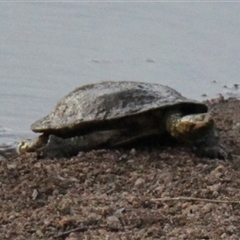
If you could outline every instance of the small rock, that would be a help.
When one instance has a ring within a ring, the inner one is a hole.
[[[74,222],[72,218],[68,217],[64,217],[59,221],[59,225],[62,227],[66,226]]]
[[[222,177],[223,175],[223,171],[224,173],[225,167],[223,165],[219,165],[219,166],[212,171],[211,171],[210,175],[211,175],[217,179]]]
[[[45,219],[44,221],[44,225],[48,226],[49,224],[50,226],[51,221],[49,219]]]
[[[10,170],[11,169],[15,169],[17,166],[17,164],[7,164],[7,168]]]
[[[127,154],[122,154],[124,155],[121,155],[117,161],[127,160],[126,159],[128,158]]]
[[[80,157],[82,157],[86,154],[84,152],[80,151],[77,156]]]
[[[43,237],[43,232],[41,230],[37,230],[36,233],[37,236],[39,237]]]
[[[68,237],[64,240],[78,240],[78,238],[73,236],[69,236],[71,237]]]
[[[184,209],[182,211],[183,216],[185,216],[194,217],[195,216],[197,211],[199,210],[199,206],[197,205],[190,205],[189,203],[185,203],[187,204],[183,205]]]
[[[217,192],[220,190],[221,184],[217,183],[218,184],[215,184],[211,186],[206,187],[211,191],[214,192],[216,191]]]
[[[224,233],[220,236],[221,238],[222,239],[227,239],[227,235],[228,234]]]
[[[237,88],[238,90],[239,84],[233,84],[233,85],[236,90]]]
[[[213,197],[217,198],[219,196],[219,192],[215,191],[211,194],[213,194]]]
[[[38,162],[34,164],[34,167],[39,169],[42,168],[42,163],[40,162]]]
[[[0,161],[6,161],[7,159],[1,155],[0,156]]]
[[[208,213],[211,212],[214,207],[214,204],[212,203],[208,203],[204,205],[202,209],[204,213]]]
[[[137,198],[133,195],[130,195],[126,197],[127,201],[132,204],[135,200],[136,201]]]
[[[87,216],[88,221],[97,221],[101,219],[101,215],[97,214],[93,212],[91,213],[89,213],[88,218]]]
[[[32,199],[35,200],[36,199],[38,195],[38,191],[35,189],[34,188],[32,195]]]
[[[76,233],[74,232],[73,232],[69,234],[69,237],[76,238],[78,237]]]
[[[136,153],[136,149],[134,148],[132,148],[130,152],[131,153],[129,154],[134,156]]]
[[[134,186],[136,187],[140,187],[144,185],[145,181],[143,178],[138,178],[135,182]]]
[[[151,58],[147,58],[146,61],[146,62],[150,63],[154,63],[155,61],[155,60]]]
[[[131,159],[126,162],[129,164],[133,164],[135,162],[133,161],[135,160]]]
[[[122,225],[118,217],[112,215],[112,216],[107,217],[107,224],[109,228],[114,229],[118,229],[122,228]]]
[[[108,215],[112,213],[112,208],[108,206],[102,206],[104,207],[99,207],[98,210],[99,214],[103,216],[104,216]]]
[[[118,214],[122,214],[125,210],[125,208],[120,208],[116,210],[115,213]]]

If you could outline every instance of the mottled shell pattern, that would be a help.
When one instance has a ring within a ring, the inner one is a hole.
[[[45,117],[35,122],[31,127],[34,132],[53,133],[73,131],[75,128],[79,129],[86,126],[96,124],[100,122],[115,120],[123,117],[137,115],[152,110],[164,108],[164,109],[181,108],[183,107],[191,113],[207,112],[207,107],[205,104],[185,98],[179,93],[170,87],[159,84],[138,82],[120,81],[107,81],[104,82],[86,85],[78,88],[71,92],[60,100],[53,111]]]

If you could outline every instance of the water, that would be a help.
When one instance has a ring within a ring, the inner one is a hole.
[[[203,99],[202,94],[207,94],[207,98],[214,97],[219,93],[227,94],[229,92],[239,95],[239,90],[232,85],[239,84],[240,70],[239,66],[240,46],[240,5],[236,3],[203,3],[156,3],[96,2],[80,3],[8,2],[0,2],[0,20],[1,24],[0,47],[0,135],[2,140],[19,138],[32,137],[30,126],[32,122],[48,113],[60,98],[76,87],[83,84],[97,82],[105,80],[127,80],[151,82],[166,84],[178,90],[185,96],[199,100]]]

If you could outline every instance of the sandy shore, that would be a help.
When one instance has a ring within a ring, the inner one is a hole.
[[[186,239],[190,240],[201,239],[240,239],[240,100],[230,99],[226,101],[211,101],[210,107],[220,133],[222,143],[226,145],[234,159],[225,161],[217,159],[198,158],[188,149],[180,146],[145,150],[139,149],[131,150],[101,150],[84,153],[70,159],[37,159],[35,153],[23,155],[11,160],[0,162],[0,185],[1,189],[0,202],[0,239],[63,239],[67,240],[88,239],[168,239],[175,240]]]

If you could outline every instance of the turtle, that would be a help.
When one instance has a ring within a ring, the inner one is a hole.
[[[152,142],[165,142],[170,139],[188,146],[199,156],[203,157],[227,159],[229,155],[225,148],[219,141],[219,136],[213,120],[206,104],[195,100],[189,99],[183,96],[178,92],[170,87],[161,84],[153,83],[130,81],[106,81],[97,83],[80,86],[58,101],[52,112],[31,125],[32,131],[42,134],[36,139],[22,141],[18,144],[17,151],[19,153],[34,151],[42,151],[44,157],[58,158],[61,157],[71,157],[78,154],[81,151],[87,151],[95,149],[129,147],[140,143],[145,146]]]

